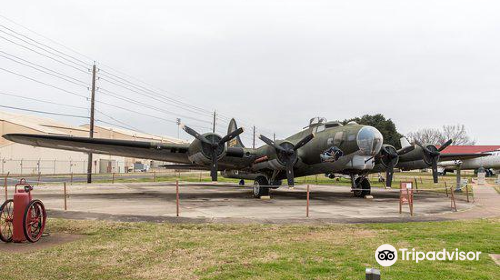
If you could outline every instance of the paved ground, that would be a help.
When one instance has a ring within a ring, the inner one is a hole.
[[[180,188],[180,217],[176,217],[175,185],[171,183],[126,183],[122,184],[79,185],[68,186],[68,211],[64,211],[62,186],[41,186],[36,188],[34,193],[36,197],[42,199],[49,210],[49,216],[83,219],[107,219],[123,221],[213,222],[272,223],[327,223],[396,222],[459,219],[500,216],[500,197],[492,187],[475,187],[475,203],[467,203],[462,196],[457,196],[457,204],[458,212],[451,212],[450,199],[444,194],[422,192],[415,195],[414,217],[410,217],[408,205],[404,205],[403,214],[399,214],[397,190],[373,189],[373,199],[354,198],[347,187],[311,185],[310,217],[306,219],[306,197],[305,186],[297,186],[292,191],[285,187],[272,191],[271,200],[261,200],[252,198],[252,189],[228,184],[182,184]]]

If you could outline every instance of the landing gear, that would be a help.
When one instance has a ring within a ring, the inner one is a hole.
[[[270,188],[274,189],[278,189],[282,184],[282,180],[276,180],[272,182],[271,183],[272,187]]]
[[[269,194],[269,182],[267,178],[263,176],[259,176],[254,180],[253,193],[255,198],[259,198],[262,196],[268,196]]]
[[[370,183],[368,179],[362,176],[358,177],[359,178],[354,179],[354,176],[351,176],[353,193],[355,197],[365,197],[366,195],[370,195],[371,191],[371,187]]]
[[[490,169],[485,169],[486,175],[486,177],[493,177],[493,175],[494,175],[492,170]]]

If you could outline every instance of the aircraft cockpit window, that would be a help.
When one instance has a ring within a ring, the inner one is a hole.
[[[338,122],[327,122],[325,125],[326,128],[330,128],[334,127],[343,126]]]
[[[325,130],[325,125],[321,124],[322,125],[318,125],[315,130],[316,133],[321,132]]]
[[[320,124],[325,123],[327,122],[326,118],[320,117],[315,117],[310,119],[310,124],[309,124],[310,126],[316,124]]]
[[[375,128],[370,126],[365,126],[359,130],[356,138],[357,144],[359,148],[363,155],[368,155],[373,156],[379,152],[382,146],[383,142],[383,137],[381,133]]]

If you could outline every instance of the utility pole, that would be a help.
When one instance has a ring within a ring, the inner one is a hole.
[[[253,147],[255,150],[256,142],[256,128],[257,127],[253,126]]]
[[[176,121],[178,128],[177,139],[180,139],[180,131],[181,119],[179,118],[178,117]]]
[[[216,131],[216,112],[214,109],[213,118],[213,133],[217,132]]]
[[[92,76],[91,97],[91,105],[90,118],[90,122],[89,137],[93,139],[94,133],[94,127],[95,105],[95,100],[96,78],[96,67],[95,62],[92,69]],[[93,154],[89,152],[88,157],[87,179],[87,183],[92,183],[92,172],[93,158]]]
[[[276,135],[277,134],[273,133],[273,141],[276,141]]]

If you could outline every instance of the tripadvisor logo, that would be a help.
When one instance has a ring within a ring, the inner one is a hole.
[[[457,247],[455,250],[449,251],[445,249],[438,251],[428,251],[430,252],[416,251],[414,247],[413,249],[401,248],[398,250],[390,244],[386,244],[379,246],[375,252],[375,258],[378,263],[382,266],[386,267],[391,266],[398,260],[398,253],[401,260],[404,261],[413,261],[417,263],[424,260],[435,261],[446,261],[444,260],[453,261],[478,261],[481,252],[469,252],[459,251]]]

